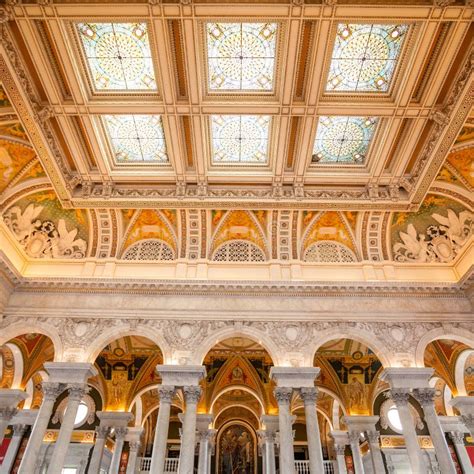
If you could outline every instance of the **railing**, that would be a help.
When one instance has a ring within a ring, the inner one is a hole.
[[[177,473],[179,460],[178,458],[165,458],[164,474],[172,474]],[[145,474],[150,472],[151,466],[151,457],[144,457],[140,459],[140,474]]]
[[[297,474],[310,474],[310,472],[309,461],[305,460],[306,461],[295,461],[295,467]],[[323,461],[324,469],[324,474],[334,474],[337,472],[335,466],[335,461],[329,460],[327,461]]]

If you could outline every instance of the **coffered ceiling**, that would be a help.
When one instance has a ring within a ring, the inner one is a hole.
[[[66,1],[37,3],[11,2],[4,9],[0,63],[0,75],[9,97],[64,207],[91,208],[116,207],[248,208],[257,209],[280,208],[417,210],[469,113],[474,95],[470,79],[472,30],[470,7],[454,4],[447,7],[429,4],[390,6],[265,3],[142,3],[107,5],[97,2],[81,3]]]

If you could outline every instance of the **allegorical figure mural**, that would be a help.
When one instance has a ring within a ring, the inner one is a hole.
[[[218,450],[220,459],[218,472],[221,474],[253,474],[255,467],[255,448],[253,436],[245,426],[239,424],[235,424],[225,428],[219,439],[219,443]]]

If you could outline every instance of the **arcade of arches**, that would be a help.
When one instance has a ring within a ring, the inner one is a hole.
[[[0,474],[474,474],[474,0],[0,0]]]

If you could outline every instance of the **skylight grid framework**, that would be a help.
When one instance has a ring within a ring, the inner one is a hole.
[[[252,93],[270,93],[274,91],[276,71],[278,39],[280,35],[280,25],[275,22],[206,22],[205,27],[205,42],[207,70],[207,87],[210,92],[233,93],[239,91]]]
[[[394,74],[399,62],[401,53],[409,28],[409,24],[372,24],[338,23],[326,85],[326,92],[343,92],[386,93],[390,88]]]
[[[121,23],[91,22],[89,23],[76,23],[75,25],[80,41],[80,48],[85,59],[86,67],[92,87],[96,91],[112,91],[118,93],[125,91],[157,91],[152,55],[149,42],[148,27],[147,22]]]
[[[114,159],[117,164],[130,163],[138,163],[167,164],[169,160],[167,155],[165,138],[161,116],[155,115],[104,115],[102,118],[107,137],[112,149]]]
[[[211,146],[212,165],[230,165],[234,164],[257,165],[267,165],[268,161],[271,117],[266,115],[212,115],[210,118]]]

